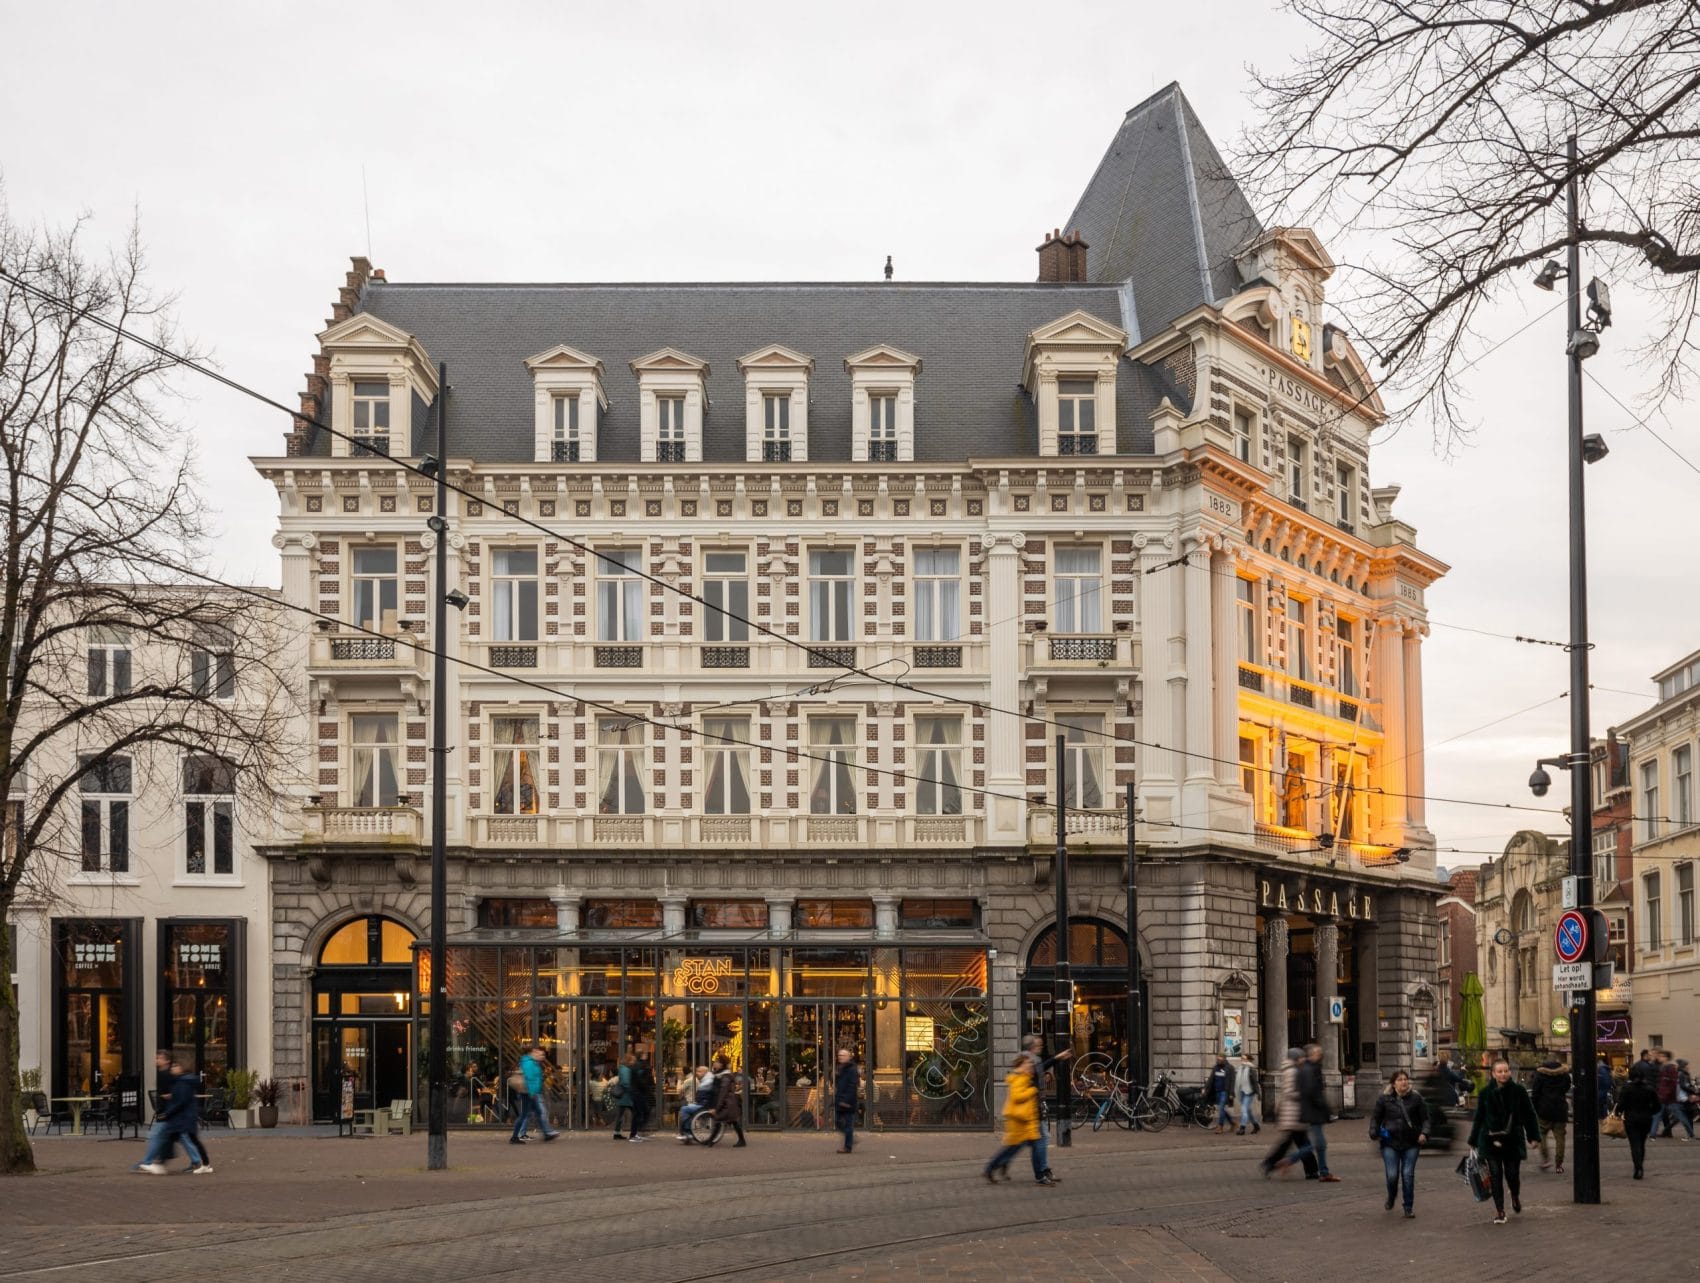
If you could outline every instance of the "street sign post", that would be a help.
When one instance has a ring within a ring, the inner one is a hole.
[[[1587,955],[1589,930],[1587,920],[1582,913],[1576,910],[1568,910],[1559,917],[1554,933],[1555,951],[1561,964],[1576,964]],[[1587,984],[1575,987],[1592,989],[1591,975]]]

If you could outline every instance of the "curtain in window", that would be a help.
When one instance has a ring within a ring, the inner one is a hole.
[[[354,785],[353,805],[359,807],[387,807],[396,805],[400,792],[394,750],[397,739],[394,718],[375,716],[356,716],[354,720],[354,749],[353,753]]]
[[[855,814],[855,801],[851,766],[854,750],[851,739],[855,733],[854,720],[832,718],[811,722],[811,746],[815,756],[809,811],[814,814]]]
[[[960,600],[959,557],[956,549],[917,549],[915,553],[915,573],[918,579],[913,626],[915,639],[925,641],[952,641],[960,635]]]
[[[494,722],[493,731],[498,757],[498,775],[494,804],[496,812],[502,814],[534,815],[539,813],[539,794],[535,774],[535,743],[538,737],[538,725],[535,720],[522,718],[499,718]]]
[[[609,720],[599,723],[599,778],[603,781],[598,807],[603,814],[643,814],[645,807],[645,800],[639,772],[639,757],[643,739],[641,725],[621,720]]]
[[[919,749],[921,779],[917,783],[917,813],[929,815],[958,815],[962,813],[962,791],[960,785],[960,761],[961,723],[957,718],[917,718],[917,741]]]
[[[746,766],[747,756],[741,745],[724,743],[728,740],[744,740],[748,738],[748,724],[740,719],[704,719],[704,742],[709,764],[705,810],[709,814],[748,814],[751,809]]]
[[[1056,594],[1057,630],[1063,633],[1093,633],[1101,631],[1101,617],[1099,571],[1099,549],[1091,547],[1064,547],[1056,549]]]

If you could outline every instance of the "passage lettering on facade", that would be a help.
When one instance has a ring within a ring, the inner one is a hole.
[[[1366,891],[1348,887],[1343,890],[1300,881],[1292,883],[1261,878],[1259,885],[1259,907],[1278,911],[1368,921],[1374,921],[1373,897]]]

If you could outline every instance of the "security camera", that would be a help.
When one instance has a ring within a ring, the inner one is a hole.
[[[464,611],[470,601],[467,594],[458,588],[451,590],[444,595],[444,601],[455,609]]]
[[[1528,784],[1531,791],[1536,797],[1545,797],[1552,784],[1551,778],[1543,767],[1538,766],[1529,778]]]

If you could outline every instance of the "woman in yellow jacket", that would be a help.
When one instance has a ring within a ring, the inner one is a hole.
[[[988,1183],[996,1183],[1000,1173],[1008,1181],[1010,1163],[1023,1147],[1030,1147],[1036,1183],[1048,1187],[1054,1183],[1048,1172],[1043,1170],[1037,1144],[1040,1137],[1039,1088],[1036,1075],[1037,1061],[1024,1052],[1012,1063],[1006,1079],[1007,1099],[1004,1111],[1004,1145],[985,1168],[983,1174]]]

